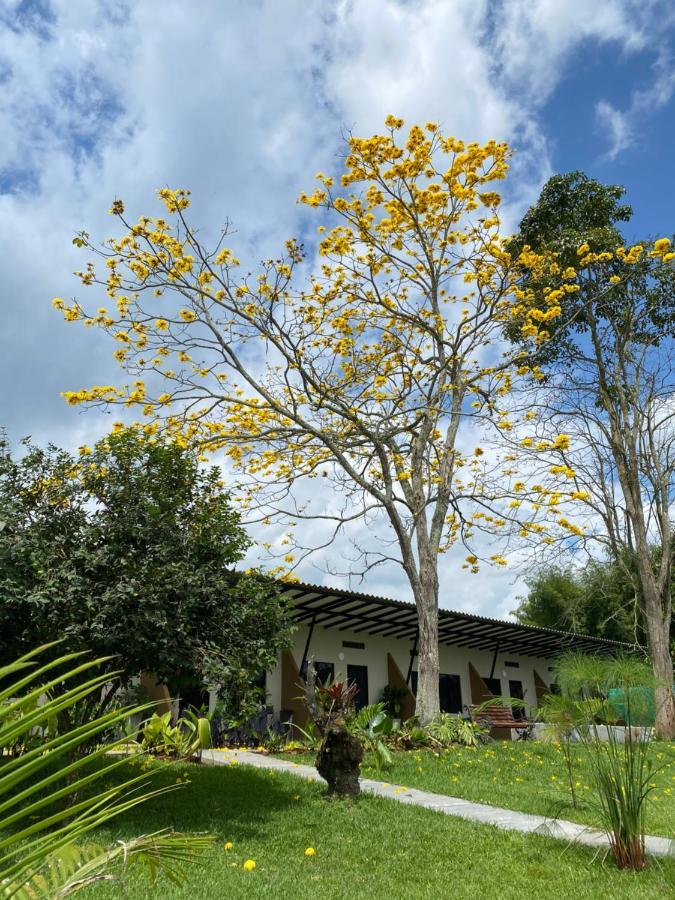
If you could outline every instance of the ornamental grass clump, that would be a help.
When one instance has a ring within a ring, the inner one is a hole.
[[[648,663],[633,657],[606,658],[571,654],[561,658],[557,666],[557,678],[562,697],[575,704],[574,736],[579,740],[587,755],[595,789],[595,802],[610,843],[611,850],[618,867],[640,870],[646,867],[645,844],[645,813],[650,794],[654,789],[654,774],[661,767],[655,767],[647,754],[651,733],[649,728],[632,726],[618,727],[619,717],[608,695],[611,689],[621,689],[625,698],[625,721],[631,722],[637,710],[630,708],[641,694],[632,689],[653,686],[653,676]]]

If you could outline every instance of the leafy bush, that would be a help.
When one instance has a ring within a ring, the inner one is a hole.
[[[380,700],[384,705],[385,710],[390,717],[395,718],[399,718],[401,713],[402,705],[407,693],[404,688],[388,684],[382,689]]]
[[[413,750],[428,747],[446,747],[456,743],[465,746],[477,746],[485,737],[487,730],[478,724],[454,714],[446,713],[439,713],[434,719],[425,726],[420,726],[415,718],[407,720],[402,726],[400,730],[393,735],[393,742],[397,749],[404,750]]]
[[[356,734],[363,744],[365,749],[373,754],[376,768],[378,772],[384,768],[388,768],[394,763],[390,751],[385,741],[394,729],[393,719],[386,713],[384,701],[364,707],[354,716],[350,724],[352,731]]]
[[[142,725],[143,736],[141,746],[143,752],[183,759],[190,759],[211,746],[210,720],[188,709],[174,726],[171,720],[171,712],[160,715],[156,713]]]
[[[464,746],[477,746],[486,732],[484,728],[477,724],[460,716],[447,713],[440,713],[425,727],[432,740],[445,747],[455,743]]]

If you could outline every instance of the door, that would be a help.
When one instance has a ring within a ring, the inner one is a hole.
[[[515,699],[524,700],[524,695],[522,682],[519,680],[509,680],[509,696]],[[523,708],[519,707],[512,707],[512,714],[514,718],[520,720],[525,718],[525,712]]]
[[[442,674],[439,675],[439,688],[440,708],[442,712],[455,713],[462,713],[462,702],[460,676],[453,674]]]
[[[358,711],[368,704],[368,668],[364,665],[353,665],[349,664],[347,667],[347,680],[356,684],[357,690],[354,701],[356,711]]]

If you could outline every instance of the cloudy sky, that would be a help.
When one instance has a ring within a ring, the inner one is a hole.
[[[117,376],[105,336],[66,326],[50,306],[51,297],[76,298],[78,287],[71,273],[85,261],[70,241],[82,227],[98,237],[108,237],[110,200],[123,197],[132,215],[156,210],[155,189],[164,185],[189,187],[193,195],[193,220],[214,233],[227,217],[236,225],[238,254],[252,266],[288,236],[307,229],[306,211],[294,203],[298,193],[312,185],[314,172],[334,169],[344,129],[367,135],[379,129],[388,112],[413,121],[438,120],[446,132],[466,140],[507,139],[516,152],[506,195],[508,220],[513,228],[550,173],[581,169],[600,180],[624,184],[636,213],[626,236],[673,233],[675,218],[675,5],[663,0],[296,0],[0,0],[0,246],[2,250],[1,420],[13,441],[25,435],[73,448],[109,430],[110,417],[66,407],[59,391],[110,382]],[[492,572],[464,576],[453,558],[445,562],[442,606],[497,615],[507,615],[523,586],[514,573]],[[398,569],[375,572],[361,589],[408,597]],[[313,581],[332,581],[311,564],[300,574]]]

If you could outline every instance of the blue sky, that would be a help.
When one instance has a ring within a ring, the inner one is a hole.
[[[156,210],[155,190],[165,184],[192,189],[194,219],[213,234],[228,216],[237,228],[238,252],[252,266],[291,234],[303,234],[308,224],[294,198],[312,184],[314,172],[334,168],[344,127],[365,135],[379,129],[388,112],[413,121],[439,120],[447,131],[467,140],[507,139],[516,152],[506,194],[506,225],[513,228],[552,172],[580,169],[603,181],[624,184],[636,214],[627,236],[673,233],[675,216],[675,5],[659,0],[352,0],[205,0],[164,0],[160,7],[154,0],[0,0],[0,244],[3,250],[1,365],[4,389],[0,419],[14,441],[25,435],[73,448],[106,432],[112,419],[101,412],[80,413],[64,405],[59,391],[112,381],[119,375],[103,337],[65,326],[49,305],[52,297],[76,298],[79,288],[71,273],[86,261],[70,241],[81,227],[100,239],[109,235],[108,207],[115,196],[123,197],[132,215]],[[508,613],[523,585],[513,573],[484,571],[478,579],[457,575],[456,560],[448,559],[446,575],[454,585],[442,604],[497,615]],[[406,597],[400,574],[395,569],[375,575],[366,588]],[[311,580],[323,580],[317,568],[303,573]]]
[[[541,121],[549,140],[551,168],[555,171],[567,171],[578,168],[600,181],[625,185],[628,199],[634,210],[633,221],[625,227],[628,237],[633,238],[647,234],[671,234],[675,227],[672,211],[675,207],[675,105],[672,98],[675,80],[675,46],[672,30],[660,36],[661,48],[656,52],[653,43],[632,53],[618,52],[614,43],[603,46],[586,43],[574,51],[565,73],[542,111]],[[648,97],[656,88],[659,78],[668,84],[662,100]],[[619,134],[615,136],[610,117],[601,113],[602,104],[611,105]],[[634,97],[645,94],[643,104],[635,102]],[[658,72],[661,65],[666,72]]]

